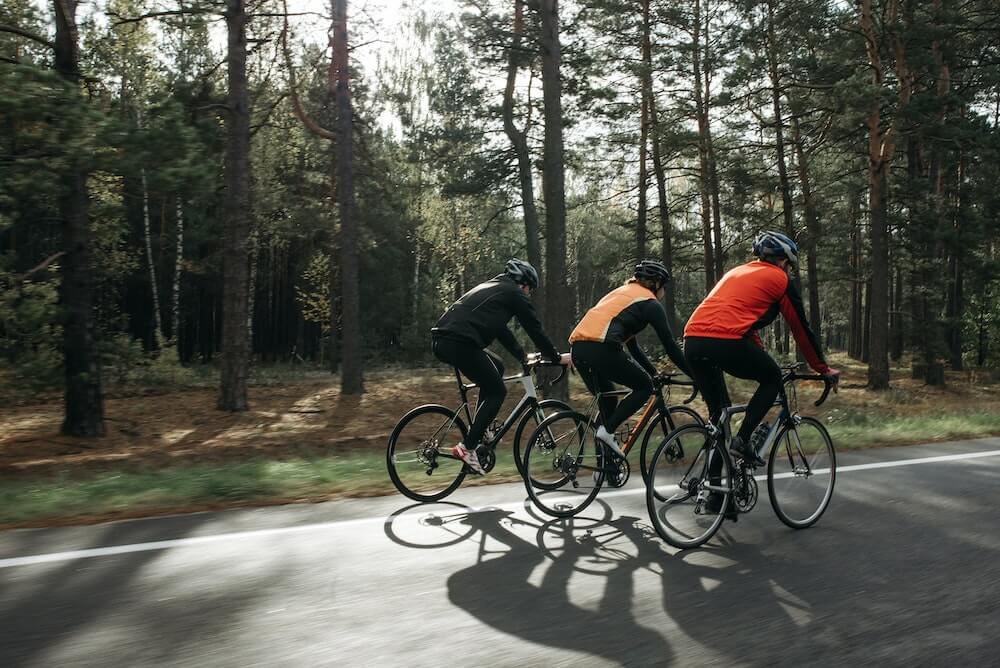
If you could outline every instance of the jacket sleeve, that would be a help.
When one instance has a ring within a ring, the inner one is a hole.
[[[520,345],[515,336],[507,327],[503,327],[497,334],[497,340],[518,360],[523,363],[526,359],[526,353]]]
[[[657,370],[642,350],[634,336],[627,341],[626,345],[631,355],[636,361],[650,376],[654,376],[657,374]]]
[[[512,295],[514,313],[518,321],[544,357],[550,360],[555,360],[559,358],[559,353],[549,338],[543,330],[532,303],[528,297],[518,288]]]
[[[801,297],[793,282],[789,280],[786,290],[779,303],[779,307],[784,318],[787,322],[798,345],[811,368],[817,372],[824,374],[829,373],[830,369],[825,360],[818,342],[808,323]]]
[[[644,312],[650,325],[654,328],[667,354],[676,367],[687,375],[692,376],[683,353],[673,336],[667,321],[665,309],[659,301],[651,299],[644,305]]]

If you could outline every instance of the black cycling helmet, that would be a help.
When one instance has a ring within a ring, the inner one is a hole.
[[[530,263],[512,257],[506,264],[505,271],[517,284],[526,285],[533,289],[537,289],[539,282],[538,273]]]
[[[670,274],[665,265],[658,261],[652,260],[643,260],[635,267],[634,274],[635,278],[653,281],[660,286],[664,285],[670,281]]]
[[[752,248],[755,256],[763,260],[769,260],[786,258],[794,265],[798,265],[798,256],[799,250],[797,244],[789,237],[779,232],[771,231],[765,231],[754,240]]]

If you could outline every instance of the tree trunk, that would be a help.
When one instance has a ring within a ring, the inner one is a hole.
[[[526,122],[524,131],[518,130],[514,123],[514,89],[521,59],[522,40],[524,31],[523,8],[523,0],[515,0],[514,13],[513,38],[508,54],[508,68],[502,108],[504,130],[514,149],[517,161],[524,219],[527,259],[541,274],[542,264],[538,219],[533,184],[532,170],[526,135],[530,123]],[[540,280],[544,282],[544,276],[540,276]]]
[[[246,28],[248,17],[244,0],[228,0],[225,15],[228,34],[228,48],[227,143],[225,163],[225,180],[226,192],[224,208],[222,362],[220,391],[218,406],[219,410],[244,411],[248,409],[247,386],[250,349],[247,326],[249,293],[248,238],[250,226],[249,196],[250,164],[249,99],[246,68],[247,50]]]
[[[144,167],[141,171],[141,177],[143,209],[144,238],[153,305],[154,323],[154,339],[157,352],[162,350],[164,341],[163,326],[161,314],[158,284],[156,274],[156,268],[153,255],[149,214],[147,181]]]
[[[95,437],[104,434],[103,405],[100,358],[96,347],[93,302],[93,288],[90,256],[89,203],[86,168],[79,162],[80,156],[67,152],[62,195],[58,198],[65,256],[60,261],[61,271],[60,300],[63,312],[63,346],[65,381],[65,411],[60,433],[72,436]],[[56,21],[55,52],[55,69],[68,83],[72,96],[78,101],[80,80],[78,34],[76,19],[78,0],[56,0],[54,4]],[[68,149],[74,139],[72,129],[68,129],[60,144]]]
[[[361,343],[360,314],[358,236],[353,180],[353,112],[350,91],[347,20],[347,0],[333,0],[333,55],[330,73],[337,73],[335,82],[337,117],[337,183],[340,214],[340,238],[343,329],[341,392],[346,395],[363,394],[363,364]]]
[[[822,335],[820,309],[818,257],[817,247],[822,231],[812,194],[808,165],[800,132],[797,116],[793,109],[791,118],[795,151],[804,212],[806,219],[806,232],[803,245],[807,258],[807,273],[810,325],[818,340],[822,342]]]
[[[660,130],[652,86],[652,72],[650,31],[647,18],[647,26],[645,34],[643,58],[645,71],[644,94],[647,100],[651,135],[651,156],[657,188],[657,209],[661,230],[661,259],[671,276],[671,283],[665,292],[665,307],[671,332],[678,335],[678,326],[676,310],[676,284],[673,278],[673,233],[669,215],[666,176],[660,149]],[[644,0],[644,16],[648,16],[649,0]]]
[[[171,324],[171,345],[177,349],[178,360],[180,359],[179,342],[180,318],[180,291],[183,262],[184,221],[183,206],[180,196],[176,197],[176,245],[172,295]]]
[[[693,50],[692,48],[695,107],[698,129],[699,177],[699,186],[701,207],[703,258],[706,294],[711,291],[717,280],[716,271],[716,260],[714,256],[712,240],[712,224],[711,215],[707,112],[703,98],[701,58],[701,0],[694,0]]]
[[[546,326],[557,346],[564,347],[572,324],[569,311],[571,304],[566,279],[566,222],[563,126],[561,99],[561,49],[559,33],[558,0],[540,0],[542,34],[541,38],[544,117],[543,176],[542,182],[545,205],[546,237]],[[568,397],[568,384],[564,380],[553,392],[563,398]]]

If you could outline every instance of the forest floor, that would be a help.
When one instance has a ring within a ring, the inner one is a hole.
[[[243,505],[322,500],[338,496],[392,493],[384,465],[384,449],[390,431],[404,411],[422,403],[458,404],[453,376],[444,368],[378,370],[366,374],[366,393],[358,398],[340,395],[338,377],[312,371],[270,380],[249,389],[250,411],[230,414],[215,409],[216,390],[208,387],[130,388],[106,399],[107,435],[94,440],[59,436],[62,408],[58,396],[48,403],[18,406],[0,413],[0,526],[40,525]],[[997,379],[970,372],[949,374],[945,388],[929,387],[909,378],[909,367],[893,369],[891,391],[875,393],[864,388],[866,367],[837,355],[832,363],[844,371],[841,391],[819,409],[810,404],[820,387],[799,383],[800,409],[825,420],[839,449],[953,439],[1000,433],[1000,406]],[[502,460],[491,476],[474,482],[482,484],[517,477],[511,462]],[[584,407],[589,399],[577,376],[570,385],[573,404]],[[739,383],[732,388],[735,401],[745,398],[751,386]],[[508,398],[508,409],[519,397],[515,389]],[[692,405],[704,414],[700,398]]]

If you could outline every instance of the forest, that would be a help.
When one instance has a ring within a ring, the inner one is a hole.
[[[55,390],[65,403],[63,434],[92,437],[104,433],[104,395],[136,369],[165,374],[205,370],[217,376],[217,409],[245,412],[250,368],[290,364],[336,372],[344,395],[364,393],[366,373],[389,366],[414,367],[430,362],[429,329],[452,300],[517,257],[530,261],[543,276],[534,300],[547,330],[559,347],[584,311],[628,276],[637,259],[660,259],[674,275],[664,303],[675,333],[725,270],[750,259],[750,241],[764,229],[784,231],[804,252],[797,274],[811,324],[825,348],[866,363],[868,390],[887,390],[892,366],[931,386],[946,383],[946,372],[1000,367],[1000,15],[995,0],[455,0],[434,2],[263,0],[5,0],[0,9],[0,387],[0,403]],[[796,354],[779,319],[764,338],[775,355]]]

